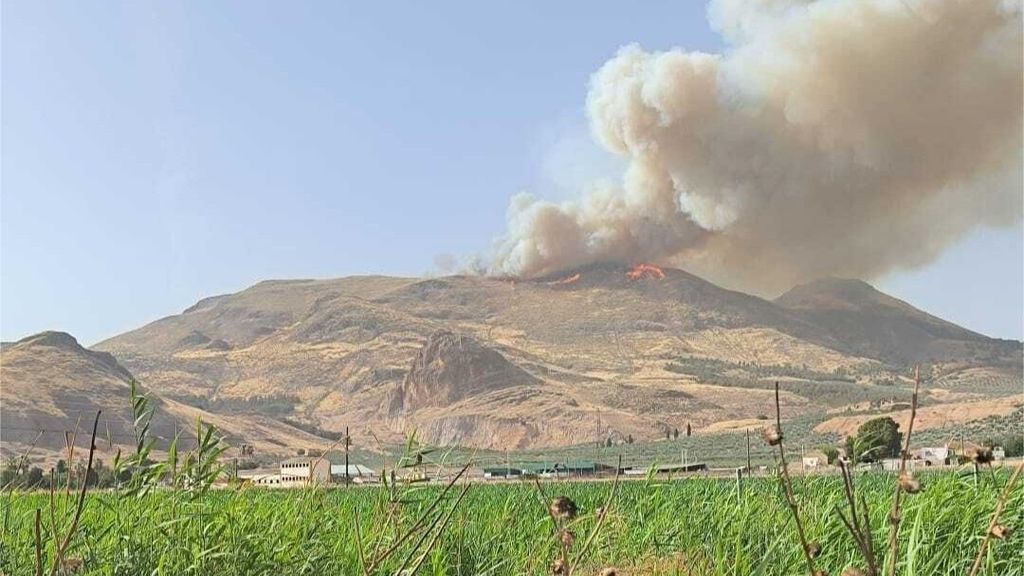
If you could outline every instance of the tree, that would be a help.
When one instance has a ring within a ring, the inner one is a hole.
[[[43,470],[38,467],[32,467],[27,474],[23,482],[23,487],[37,487],[42,483],[43,477]]]
[[[627,435],[626,443],[629,444],[633,444],[634,442],[634,440],[631,434]]]
[[[835,464],[838,457],[839,453],[838,449],[832,446],[826,446],[821,449],[826,458],[829,465]]]
[[[673,439],[678,439],[679,435],[679,430],[678,428],[674,428],[673,431]]]
[[[884,458],[896,457],[900,454],[901,448],[902,435],[899,431],[899,425],[890,417],[878,417],[870,420],[861,425],[854,436],[847,437],[845,447],[848,457],[855,462],[874,462]]]

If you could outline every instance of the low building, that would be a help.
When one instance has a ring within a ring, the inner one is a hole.
[[[310,484],[325,484],[331,481],[331,464],[327,459],[320,457],[301,456],[283,461],[280,466],[281,483],[287,485]]]
[[[280,486],[281,482],[281,477],[276,467],[274,468],[263,468],[238,470],[236,476],[239,481],[252,486]]]
[[[330,464],[330,475],[332,480],[336,482],[345,482],[347,478],[350,482],[363,483],[377,482],[379,479],[378,474],[372,469],[366,466],[358,464],[349,464],[346,469],[346,464]]]
[[[902,460],[901,458],[885,458],[880,461],[882,469],[886,471],[900,471]],[[916,462],[924,462],[922,461],[908,460],[906,463],[906,469],[914,469]]]
[[[523,470],[517,467],[500,466],[502,467],[487,467],[483,468],[483,475],[485,479],[514,479],[522,477],[523,473]]]
[[[251,484],[256,486],[273,487],[282,487],[282,478],[280,474],[258,474],[245,479]]]
[[[592,476],[603,470],[614,470],[614,468],[601,465],[591,461],[585,461],[579,460],[571,461],[532,463],[528,463],[515,466],[523,476],[535,476],[544,478],[553,477],[573,477]],[[495,470],[501,468],[496,466]]]
[[[696,462],[690,462],[688,463],[670,463],[656,464],[645,467],[623,467],[622,474],[629,476],[644,476],[650,473],[668,475],[673,474],[702,472],[710,470],[706,463]]]
[[[943,466],[953,464],[955,459],[955,455],[948,445],[938,447],[925,447],[912,451],[912,459],[924,466]]]

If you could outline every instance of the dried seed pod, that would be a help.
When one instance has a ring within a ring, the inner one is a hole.
[[[595,509],[594,513],[595,517],[599,518],[603,518],[606,512],[605,508],[603,506]]]
[[[816,558],[820,555],[821,551],[821,546],[816,542],[811,541],[807,545],[807,551],[808,555],[812,558]]]
[[[553,517],[559,520],[571,520],[577,516],[577,506],[572,500],[564,496],[559,496],[554,499],[549,506],[549,509]]]
[[[565,574],[566,568],[565,563],[560,559],[556,559],[551,563],[550,568],[551,574],[558,575]]]
[[[987,464],[992,462],[994,458],[992,448],[978,448],[972,451],[971,456],[973,461],[979,464]]]
[[[568,548],[572,546],[575,541],[575,536],[571,531],[567,530],[563,530],[560,535],[560,541],[563,547]]]
[[[990,531],[991,536],[997,539],[1002,540],[1008,538],[1013,532],[1013,528],[1005,525],[999,524],[995,524]]]
[[[899,485],[904,492],[908,494],[915,494],[921,491],[921,485],[920,481],[914,478],[909,473],[903,473],[899,479]]]
[[[841,576],[865,576],[865,573],[861,570],[855,567],[848,567],[843,571]]]
[[[612,567],[606,567],[600,571],[599,576],[618,576],[618,573],[616,569]]]
[[[764,428],[762,431],[762,436],[766,443],[771,446],[776,446],[780,444],[783,438],[782,431],[775,425]]]

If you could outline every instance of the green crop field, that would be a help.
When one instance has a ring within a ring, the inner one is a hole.
[[[326,489],[270,490],[249,488],[152,490],[147,493],[96,492],[87,495],[78,529],[64,554],[69,574],[146,575],[357,574],[379,557],[373,574],[393,574],[418,562],[418,574],[550,574],[550,564],[560,552],[544,499],[533,483],[490,484],[472,483],[459,501],[464,485],[457,485],[438,498],[444,486],[410,485]],[[565,527],[577,536],[569,551],[570,562],[580,561],[575,574],[595,574],[609,565],[627,574],[785,575],[806,573],[798,538],[776,477],[745,479],[740,495],[734,481],[699,478],[663,481],[653,480],[621,481],[590,546],[584,544],[613,488],[613,482],[547,482],[541,485],[548,498],[564,495],[576,502],[580,513]],[[900,575],[968,574],[1008,472],[983,472],[976,486],[973,477],[939,472],[923,476],[924,491],[907,497],[900,536]],[[0,571],[10,576],[35,573],[35,510],[41,509],[40,536],[43,565],[49,570],[54,547],[52,521],[61,535],[74,511],[75,492],[67,499],[58,491],[51,520],[49,493],[5,493]],[[840,477],[829,475],[793,479],[808,537],[820,545],[819,568],[838,575],[849,565],[861,565],[853,539],[844,529],[835,509],[843,503]],[[856,477],[857,490],[867,498],[877,548],[884,551],[888,529],[886,520],[895,484],[892,475],[867,474]],[[1024,575],[1024,538],[1016,534],[991,543],[981,574]],[[1002,522],[1020,526],[1024,512],[1024,491],[1018,485],[1007,502]],[[421,527],[385,555],[421,518]]]

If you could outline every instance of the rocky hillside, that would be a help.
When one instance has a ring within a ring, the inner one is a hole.
[[[448,407],[464,399],[511,387],[522,387],[535,385],[540,382],[524,370],[511,363],[499,353],[481,345],[473,337],[460,335],[447,330],[438,330],[429,336],[423,347],[416,356],[400,387],[396,387],[389,402],[390,413],[410,412],[429,407]]]
[[[396,441],[413,429],[430,441],[488,447],[560,445],[617,437],[656,438],[688,423],[697,428],[760,416],[770,403],[768,388],[774,378],[787,380],[787,413],[794,415],[904,396],[906,367],[917,360],[935,363],[937,375],[951,379],[950,399],[960,394],[1002,394],[1018,385],[1021,362],[1021,343],[993,340],[934,318],[859,282],[827,281],[797,288],[774,302],[724,289],[681,270],[597,265],[534,281],[464,276],[423,279],[371,276],[336,279],[263,282],[239,293],[208,298],[183,312],[98,344],[166,398],[198,406],[247,406],[272,416],[336,431],[350,425],[354,434]]]
[[[82,449],[88,449],[88,438],[96,413],[101,412],[97,445],[102,457],[111,459],[118,448],[131,450],[134,443],[133,416],[130,404],[130,382],[134,376],[110,354],[84,348],[71,335],[60,332],[44,332],[13,343],[5,343],[0,354],[0,434],[4,456],[19,455],[31,450],[36,455],[58,455],[65,449],[65,432],[73,433],[78,429],[75,445]],[[155,410],[150,430],[160,449],[166,448],[172,438],[179,435],[181,447],[188,449],[194,441],[197,419],[215,424],[236,447],[246,442],[262,453],[291,454],[298,447],[316,447],[324,444],[323,439],[310,435],[263,415],[232,416],[211,413],[162,397],[152,389],[140,388],[139,392],[148,395]]]

